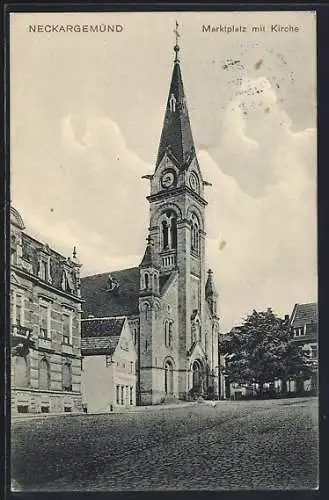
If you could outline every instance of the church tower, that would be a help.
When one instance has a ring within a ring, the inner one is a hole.
[[[204,197],[204,186],[208,183],[203,180],[195,150],[184,89],[179,58],[178,34],[176,25],[176,39],[174,64],[154,174],[146,177],[150,180],[150,194],[147,198],[150,205],[150,224],[149,229],[153,267],[141,268],[141,273],[157,273],[159,289],[150,290],[146,298],[144,290],[140,297],[140,311],[146,301],[160,307],[158,320],[141,312],[140,339],[141,399],[144,404],[155,403],[164,386],[166,394],[170,393],[181,399],[186,399],[191,388],[196,384],[200,386],[200,392],[206,391],[207,353],[209,346],[206,323],[210,316],[205,294],[205,208],[207,203]],[[198,353],[199,365],[193,368],[191,356],[196,349]],[[144,352],[146,341],[150,352]],[[169,328],[171,328],[171,340],[168,342]]]

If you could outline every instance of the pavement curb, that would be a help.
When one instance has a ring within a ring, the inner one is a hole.
[[[27,414],[17,415],[11,416],[11,420],[16,422],[25,420],[48,419],[52,417],[62,417],[85,416],[114,415],[118,415],[120,414],[125,415],[141,413],[146,413],[150,411],[157,411],[175,409],[198,406],[201,404],[197,402],[190,402],[186,403],[169,405],[159,405],[136,407],[136,409],[132,409],[113,411],[87,412],[89,413],[82,412],[58,413],[36,414]]]

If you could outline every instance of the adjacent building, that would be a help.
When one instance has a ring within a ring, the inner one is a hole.
[[[124,408],[130,408],[136,405],[136,364],[137,356],[132,333],[126,316],[108,318],[90,318],[82,320],[82,339],[81,343],[82,351],[82,396],[84,410],[90,412],[106,412]]]
[[[296,303],[293,309],[290,319],[290,323],[294,332],[294,341],[299,344],[311,360],[313,373],[310,379],[304,381],[303,385],[292,382],[290,389],[291,391],[302,390],[309,392],[316,392],[318,387],[318,309],[316,303],[308,303],[300,304]]]
[[[11,369],[11,398],[12,414],[23,413],[54,413],[82,411],[81,400],[81,345],[80,321],[81,313],[80,282],[80,265],[77,261],[75,251],[72,258],[66,258],[48,246],[33,238],[26,232],[22,217],[12,206],[10,211],[11,245],[10,291]]]
[[[206,211],[205,186],[210,184],[203,179],[195,150],[184,89],[179,58],[179,48],[176,44],[174,64],[159,147],[153,174],[144,176],[150,181],[149,208],[149,235],[144,255],[138,267],[115,272],[108,272],[81,279],[82,296],[85,301],[83,318],[87,319],[92,314],[96,319],[126,317],[132,332],[137,354],[136,373],[137,381],[137,403],[143,405],[159,403],[170,396],[186,400],[200,394],[218,398],[219,390],[218,343],[219,321],[217,310],[217,296],[212,271],[205,268]]]
[[[297,343],[303,350],[309,359],[312,367],[312,375],[309,379],[305,380],[294,377],[289,379],[284,382],[280,379],[264,384],[264,389],[268,390],[273,388],[276,393],[283,393],[316,394],[318,387],[318,312],[316,303],[306,303],[300,304],[296,303],[290,316],[286,315],[285,320],[289,322],[293,332],[293,341]],[[229,383],[225,374],[225,366],[228,355],[223,354],[219,356],[220,365],[221,381],[220,385],[221,389],[221,399],[240,399],[246,397],[252,397],[257,394],[258,384],[234,383]],[[239,330],[240,327],[234,327],[228,334],[221,335],[221,339],[229,341],[233,333]]]

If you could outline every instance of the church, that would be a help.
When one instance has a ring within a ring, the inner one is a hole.
[[[149,207],[149,232],[145,252],[138,267],[81,278],[81,296],[84,301],[82,321],[82,357],[88,356],[83,347],[90,337],[96,336],[92,331],[92,321],[113,323],[112,318],[127,318],[136,352],[136,405],[158,404],[169,399],[190,400],[197,396],[219,399],[219,368],[218,349],[219,319],[217,309],[217,295],[211,270],[205,271],[205,242],[206,238],[205,221],[207,203],[204,191],[205,186],[210,184],[203,179],[194,144],[183,83],[179,55],[180,48],[176,39],[173,69],[158,152],[153,175],[145,176],[150,182]],[[102,329],[102,335],[109,338],[109,343],[114,334],[109,327]]]

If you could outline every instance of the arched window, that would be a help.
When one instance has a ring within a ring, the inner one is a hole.
[[[50,369],[48,361],[46,359],[42,359],[40,362],[39,369],[39,388],[49,390],[50,388]]]
[[[72,368],[70,363],[64,363],[63,368],[62,378],[63,388],[64,391],[72,391]]]
[[[170,321],[168,327],[169,328],[168,333],[168,346],[171,347],[173,343],[173,325],[172,321]]]
[[[197,218],[195,214],[192,214],[191,219],[191,250],[198,254],[199,254],[200,246],[199,227],[199,223]]]
[[[29,380],[28,363],[26,358],[22,356],[17,356],[15,364],[15,385],[18,387],[28,387],[29,385]]]
[[[145,320],[148,320],[149,318],[150,312],[150,308],[149,304],[145,303],[143,308],[144,310],[144,314]]]
[[[162,220],[162,245],[163,249],[167,249],[169,245],[168,223],[165,219],[163,222]]]
[[[158,278],[156,273],[154,273],[153,276],[154,291],[156,292],[158,288]]]
[[[163,219],[161,223],[162,231],[162,250],[168,250],[177,248],[177,223],[176,214],[171,210],[167,210],[163,216]]]
[[[145,283],[145,289],[149,289],[149,274],[147,273],[146,272],[144,277]]]
[[[169,327],[169,323],[167,319],[165,322],[165,346],[169,345],[168,344]]]
[[[169,320],[166,320],[165,323],[165,343],[166,347],[171,347],[173,344],[173,321]]]
[[[171,219],[170,231],[171,233],[171,248],[175,249],[176,247],[177,249],[177,222],[175,217],[173,216]]]
[[[165,385],[165,393],[168,394],[172,394],[173,392],[173,366],[171,361],[169,360],[167,360],[165,364],[165,381],[164,379]]]

